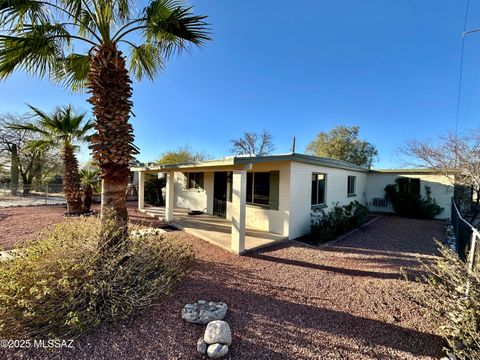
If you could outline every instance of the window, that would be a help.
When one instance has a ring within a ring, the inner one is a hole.
[[[186,188],[189,189],[203,189],[203,183],[204,173],[200,172],[189,172],[191,173],[186,173],[185,175],[187,179],[187,184]]]
[[[320,205],[325,204],[325,194],[326,174],[315,173],[313,174],[312,175],[312,181],[311,204],[313,205]]]
[[[269,205],[270,189],[270,172],[251,172],[247,174],[247,192],[246,199],[247,203],[261,205]]]
[[[413,194],[420,195],[420,179],[416,178],[415,178],[402,177],[397,179],[398,189],[400,194],[412,193]]]
[[[347,194],[350,196],[352,196],[356,195],[356,176],[348,176],[347,189]]]

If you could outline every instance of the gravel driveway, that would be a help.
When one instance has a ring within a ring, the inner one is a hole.
[[[39,350],[12,351],[0,350],[0,358],[71,359],[197,359],[195,344],[205,327],[184,323],[180,318],[180,310],[185,303],[202,299],[226,302],[230,308],[226,318],[233,330],[233,343],[230,354],[232,359],[431,359],[441,357],[442,339],[434,335],[435,321],[426,312],[410,299],[409,293],[414,289],[422,288],[422,284],[402,279],[402,268],[408,273],[414,273],[418,266],[418,258],[430,258],[434,250],[433,237],[442,238],[443,230],[440,222],[405,219],[392,216],[385,216],[363,229],[338,242],[332,243],[320,249],[293,242],[287,245],[239,257],[184,233],[181,240],[192,243],[196,252],[196,259],[186,280],[176,287],[172,295],[161,304],[147,309],[134,319],[118,324],[105,324],[75,340],[75,350],[66,349],[50,353]]]

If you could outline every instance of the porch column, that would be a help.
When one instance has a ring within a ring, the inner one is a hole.
[[[144,209],[144,189],[145,177],[145,173],[140,171],[138,173],[138,209],[140,210]]]
[[[166,221],[171,221],[173,220],[174,198],[174,172],[168,172],[166,178],[166,189],[165,210],[165,217]]]
[[[246,170],[234,170],[232,178],[232,194],[231,217],[232,226],[231,237],[231,248],[234,253],[241,254],[245,249],[245,234],[246,212],[246,195],[247,179]]]

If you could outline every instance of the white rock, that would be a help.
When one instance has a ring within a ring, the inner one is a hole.
[[[204,340],[203,336],[197,340],[197,351],[202,354],[206,354],[208,345]]]
[[[186,304],[183,308],[181,312],[182,318],[189,322],[201,324],[206,324],[212,321],[217,320],[222,320],[225,316],[228,309],[227,305],[222,302],[208,302],[204,300],[200,300],[195,303],[191,304]]]
[[[218,320],[208,323],[204,335],[204,339],[207,344],[214,344],[218,343],[223,344],[230,345],[232,341],[231,331],[229,326],[227,322],[221,320]]]
[[[228,345],[224,345],[220,344],[216,343],[218,344],[213,344],[208,347],[207,351],[207,355],[211,358],[220,358],[226,355],[227,355],[229,349]]]

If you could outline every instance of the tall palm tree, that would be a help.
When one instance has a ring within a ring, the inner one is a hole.
[[[38,76],[47,76],[74,89],[87,86],[96,121],[91,147],[94,159],[100,168],[102,181],[102,220],[105,243],[114,244],[124,238],[127,230],[127,213],[125,196],[128,180],[130,162],[138,151],[134,144],[133,130],[128,121],[132,107],[131,74],[138,80],[145,77],[152,79],[163,69],[168,58],[192,45],[199,46],[210,38],[205,21],[206,17],[193,15],[190,7],[185,6],[182,0],[152,0],[140,11],[133,11],[130,0],[0,0],[0,26],[4,29],[0,35],[0,78],[4,78],[13,73],[16,68]],[[122,230],[113,235],[108,233],[112,221]]]
[[[89,121],[85,121],[86,117],[86,113],[75,114],[71,106],[59,107],[52,114],[48,114],[37,108],[29,105],[29,106],[37,120],[35,123],[19,124],[10,125],[10,129],[25,130],[39,135],[39,139],[30,141],[26,147],[31,150],[44,151],[50,148],[60,148],[62,152],[63,174],[63,187],[67,205],[68,213],[72,215],[77,215],[83,212],[81,187],[78,163],[75,153],[76,142],[82,142],[88,140],[88,132],[93,129],[93,122]]]

